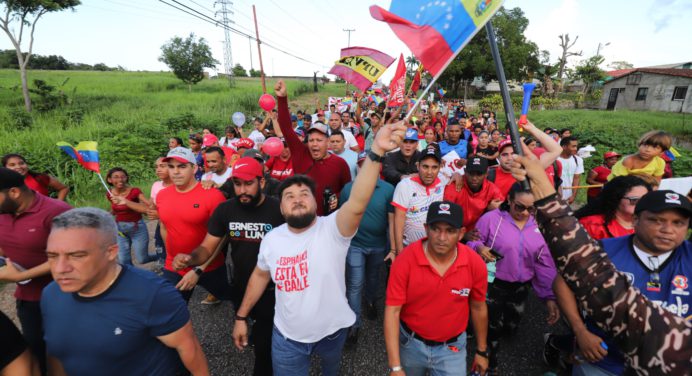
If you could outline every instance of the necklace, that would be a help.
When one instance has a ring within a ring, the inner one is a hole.
[[[115,275],[105,288],[101,289],[99,292],[91,294],[86,294],[78,293],[79,296],[84,297],[94,297],[99,295],[103,293],[109,289],[114,283],[116,281],[122,270],[122,267],[118,264],[116,264],[116,269]]]

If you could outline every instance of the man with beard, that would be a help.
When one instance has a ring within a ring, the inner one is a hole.
[[[397,147],[403,138],[405,130],[404,123],[386,125],[380,130],[369,154],[353,185],[350,197],[339,210],[326,217],[317,217],[317,203],[315,197],[315,183],[307,176],[297,175],[283,181],[279,191],[281,212],[287,223],[270,232],[261,243],[256,267],[252,273],[244,299],[237,312],[233,335],[236,347],[243,350],[248,344],[246,317],[261,297],[271,280],[276,284],[276,310],[272,340],[272,363],[276,375],[308,375],[312,354],[321,356],[322,374],[332,376],[338,375],[341,352],[346,339],[347,328],[354,324],[355,316],[348,304],[345,294],[345,272],[346,256],[351,239],[355,234],[375,188],[384,153]],[[286,103],[286,88],[283,81],[279,81],[275,88],[280,110]]]
[[[32,351],[38,358],[43,373],[45,373],[45,349],[40,304],[42,289],[51,282],[50,270],[45,252],[47,239],[51,228],[51,219],[71,208],[67,203],[36,193],[26,186],[23,175],[7,168],[0,167],[0,256],[7,257],[6,266],[0,268],[0,282],[18,282],[31,280],[27,283],[18,283],[15,292],[17,315],[20,321],[24,338]],[[22,271],[15,267],[14,262],[26,269]]]
[[[231,179],[233,186],[235,197],[219,205],[214,212],[208,224],[208,232],[202,243],[189,254],[179,253],[173,261],[173,267],[178,270],[202,264],[211,258],[227,234],[230,244],[230,256],[233,264],[232,275],[232,300],[237,310],[240,305],[250,277],[257,263],[257,258],[260,248],[260,243],[268,232],[284,223],[278,200],[263,193],[263,189],[266,183],[260,163],[252,157],[243,157],[234,165]],[[250,313],[250,317],[254,320],[253,333],[255,356],[254,375],[272,375],[271,344],[275,300],[273,284],[269,284]]]

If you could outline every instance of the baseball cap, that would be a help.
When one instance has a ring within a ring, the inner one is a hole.
[[[466,167],[466,172],[475,172],[486,173],[488,168],[488,163],[486,158],[478,157],[473,157],[468,160]]]
[[[231,177],[238,178],[242,180],[249,181],[254,179],[258,177],[263,177],[262,167],[256,159],[252,157],[246,157],[244,156],[236,161],[232,168]]]
[[[513,146],[511,140],[504,139],[506,140],[501,141],[498,146],[498,152],[500,152],[501,153],[504,148],[509,146]]]
[[[235,145],[237,149],[239,148],[252,149],[254,146],[254,141],[248,138],[240,138],[235,144]]]
[[[604,154],[604,159],[608,159],[612,157],[619,157],[622,155],[618,153],[613,151],[609,151],[605,153]]]
[[[463,212],[461,207],[454,203],[447,201],[439,201],[431,203],[427,213],[426,222],[429,225],[438,222],[445,222],[453,227],[458,229],[463,226]]]
[[[254,159],[258,160],[258,162],[263,163],[264,159],[261,153],[255,149],[248,149],[243,153],[242,157],[250,157]]]
[[[196,159],[194,153],[190,149],[182,147],[176,147],[168,151],[166,158],[161,161],[166,162],[171,160],[175,160],[182,163],[187,163],[196,164]]]
[[[214,135],[212,134],[208,134],[203,136],[203,146],[205,147],[212,146],[213,144],[218,142],[218,138]]]
[[[358,154],[357,163],[359,166],[367,157],[367,152],[362,152]]]
[[[438,162],[441,162],[441,158],[440,151],[436,144],[430,144],[422,151],[420,155],[418,160],[421,161],[425,159],[426,158],[431,157],[435,158]]]
[[[306,133],[308,134],[313,131],[318,131],[326,135],[328,134],[328,126],[323,123],[319,121],[313,123]]]
[[[13,170],[4,167],[0,167],[0,190],[11,189],[9,188],[19,187],[24,185],[24,176]]]
[[[295,115],[291,115],[291,121],[297,121],[297,116]]]
[[[686,197],[671,190],[660,190],[656,191],[652,191],[644,195],[638,202],[635,208],[635,214],[638,214],[643,211],[648,211],[656,213],[671,209],[677,209],[683,211],[688,217],[692,216],[692,204]]]
[[[294,130],[296,131],[295,132],[298,136],[303,137],[305,136],[305,131],[304,133],[303,129],[299,128]]]
[[[406,131],[404,140],[413,141],[419,141],[418,134],[418,133],[415,129],[411,128],[410,128]]]
[[[307,113],[305,117],[304,115],[303,121],[306,122],[312,122],[312,116],[308,114]]]
[[[376,118],[381,119],[381,115],[376,111],[370,111],[368,115],[368,117],[378,117]]]

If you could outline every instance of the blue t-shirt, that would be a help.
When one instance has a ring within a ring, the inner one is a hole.
[[[456,145],[450,145],[446,140],[439,143],[440,151],[441,156],[443,157],[447,154],[452,151],[456,151],[460,158],[467,159],[467,151],[468,145],[466,140],[460,139]]]
[[[380,248],[385,249],[387,242],[388,218],[388,213],[395,211],[391,203],[393,200],[394,186],[382,179],[378,179],[375,189],[364,214],[355,236],[351,241],[351,245],[362,248]],[[342,204],[347,201],[350,195],[353,183],[350,182],[345,185],[340,194],[340,203]]]
[[[688,241],[684,241],[679,247],[675,249],[665,262],[659,266],[659,285],[651,284],[652,278],[652,270],[639,259],[633,248],[633,235],[616,238],[602,239],[602,246],[617,270],[625,274],[629,282],[650,300],[672,313],[689,320],[692,301],[690,294],[690,278],[692,278],[692,244]],[[590,331],[604,339],[608,347],[608,355],[602,360],[593,364],[615,374],[622,374],[624,370],[624,358],[611,337],[594,325],[591,321],[587,320],[587,326]]]
[[[157,337],[173,333],[183,327],[190,319],[187,307],[180,293],[170,283],[150,272],[129,266],[123,266],[121,273],[111,287],[99,296],[87,298],[74,294],[62,292],[54,281],[43,290],[41,305],[47,354],[60,360],[67,374],[72,376],[87,375],[111,375],[116,376],[129,375],[174,375],[184,368],[176,350],[165,346]]]

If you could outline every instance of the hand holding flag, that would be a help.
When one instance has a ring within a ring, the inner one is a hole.
[[[107,192],[112,196],[113,195],[100,174],[100,165],[99,154],[97,148],[97,141],[83,141],[78,144],[76,148],[65,142],[58,142],[57,146],[69,156],[77,161],[81,166],[90,171],[95,172],[100,179]]]

